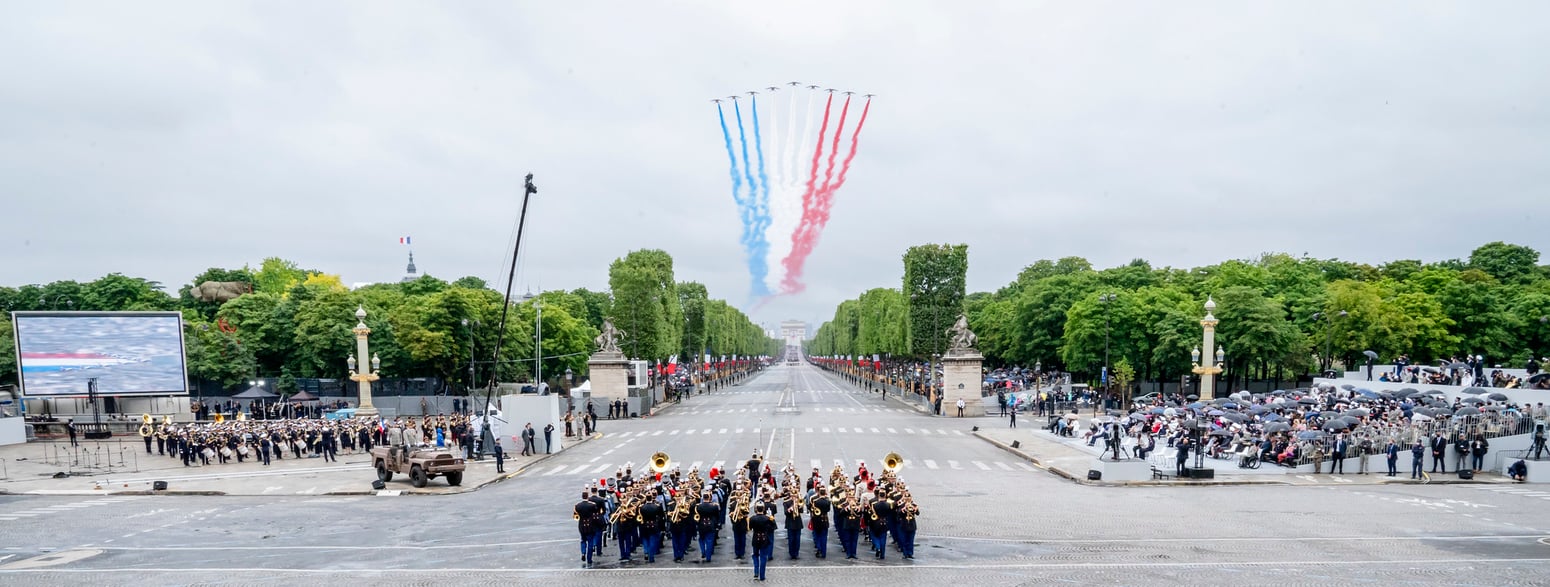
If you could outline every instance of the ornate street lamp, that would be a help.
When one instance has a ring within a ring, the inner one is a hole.
[[[379,380],[380,359],[377,355],[369,354],[368,339],[371,329],[364,324],[364,319],[367,315],[363,307],[359,307],[355,314],[358,320],[358,324],[353,330],[357,340],[357,353],[348,356],[347,363],[350,374],[349,378],[358,383],[359,391],[359,404],[356,411],[356,416],[375,418],[380,414],[372,403],[371,388],[371,382]],[[370,356],[370,371],[357,373],[358,362],[356,358],[357,354],[362,358]]]
[[[1203,328],[1203,344],[1194,348],[1191,354],[1193,366],[1192,372],[1201,376],[1199,401],[1208,401],[1214,398],[1214,375],[1221,373],[1222,369],[1219,365],[1225,357],[1224,350],[1214,343],[1215,327],[1219,323],[1212,313],[1216,308],[1214,300],[1209,297],[1204,306],[1207,315],[1199,322]],[[1214,346],[1218,346],[1214,358],[1210,355],[1202,356],[1201,348],[1209,349]]]

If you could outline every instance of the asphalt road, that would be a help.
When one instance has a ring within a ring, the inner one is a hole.
[[[633,460],[640,475],[650,454],[665,450],[684,468],[740,464],[757,446],[781,465],[789,458],[805,476],[816,460],[825,475],[838,458],[852,471],[859,459],[876,471],[884,454],[895,450],[908,459],[902,474],[922,508],[916,560],[814,560],[807,535],[801,560],[785,560],[782,537],[768,576],[775,583],[924,584],[969,580],[977,584],[1266,585],[1359,582],[1376,584],[1471,585],[1545,584],[1550,565],[1550,493],[1527,485],[1116,487],[1084,487],[1035,469],[966,432],[975,423],[994,425],[998,419],[961,420],[926,417],[897,402],[843,388],[818,371],[805,367],[775,367],[741,386],[695,397],[650,419],[600,423],[603,436],[475,493],[446,496],[353,497],[171,496],[79,497],[3,496],[0,503],[0,527],[0,584],[316,584],[346,580],[388,580],[402,584],[529,584],[555,579],[593,584],[700,584],[751,580],[751,566],[720,552],[712,565],[658,563],[620,566],[610,554],[597,569],[581,569],[570,507],[582,486]]]

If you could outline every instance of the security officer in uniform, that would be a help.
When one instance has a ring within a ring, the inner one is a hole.
[[[776,528],[776,523],[765,511],[765,505],[761,502],[754,505],[754,515],[748,520],[749,528],[752,534],[753,559],[755,576],[759,581],[764,581],[767,564],[773,553],[773,534]]]
[[[588,492],[584,490],[580,501],[573,506],[573,518],[578,521],[578,530],[580,534],[580,548],[584,568],[590,568],[593,563],[593,554],[596,549],[597,527],[597,519],[600,514],[597,504],[591,500]]]
[[[756,450],[751,457],[746,464],[746,468],[748,472],[748,478],[752,481],[750,487],[750,499],[757,499],[759,486],[760,474],[762,470],[762,463]]]

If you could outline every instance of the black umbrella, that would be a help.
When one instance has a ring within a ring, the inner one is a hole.
[[[1476,395],[1488,393],[1489,391],[1485,389],[1477,387],[1470,387],[1461,391],[1465,394]]]
[[[1322,428],[1331,431],[1341,431],[1346,429],[1350,426],[1343,420],[1336,419],[1325,423]]]
[[[1194,394],[1190,394],[1186,396],[1186,400],[1194,401],[1199,399],[1199,396]]]
[[[1459,416],[1465,416],[1476,415],[1480,413],[1480,411],[1473,407],[1463,407],[1454,412],[1452,415],[1456,417]]]
[[[1297,401],[1298,404],[1307,405],[1314,405],[1318,404],[1318,401],[1309,397],[1305,397],[1298,400]]]
[[[1229,437],[1233,435],[1226,430],[1222,429],[1216,429],[1208,434],[1212,436]]]
[[[1550,372],[1544,372],[1532,376],[1528,378],[1528,381],[1533,384],[1537,384],[1547,379],[1550,379]]]
[[[1451,369],[1469,369],[1472,367],[1468,364],[1463,362],[1454,362],[1449,364],[1444,368]]]
[[[1420,393],[1416,388],[1410,388],[1402,388],[1397,391],[1400,393],[1404,393],[1413,394]]]
[[[242,392],[232,396],[233,399],[273,399],[280,396],[264,390],[260,387],[255,385],[250,387]]]
[[[1291,429],[1290,425],[1284,422],[1275,422],[1265,426],[1265,431],[1268,433],[1272,433],[1285,432]]]
[[[1360,418],[1368,416],[1371,412],[1365,408],[1356,408],[1347,411],[1341,414],[1342,417],[1349,417]]]
[[[1339,420],[1346,422],[1349,428],[1354,428],[1358,426],[1362,423],[1360,419],[1355,417],[1347,416],[1342,416]]]
[[[1352,384],[1346,383],[1348,384],[1342,384],[1339,388],[1349,391],[1355,390],[1355,386]]]
[[[1467,397],[1460,401],[1471,404],[1480,404],[1486,401],[1478,397]]]
[[[1370,350],[1366,350],[1362,352],[1366,356],[1371,359],[1376,360],[1380,357],[1375,351]]]
[[[1227,413],[1220,416],[1223,418],[1235,422],[1240,423],[1244,422],[1247,418],[1243,414],[1233,413]]]
[[[1340,414],[1339,412],[1326,410],[1319,412],[1319,416],[1326,419],[1338,417]]]
[[[1508,401],[1509,397],[1502,393],[1496,392],[1498,393],[1492,393],[1487,396],[1490,399],[1494,401]]]
[[[1446,396],[1445,392],[1439,390],[1434,389],[1423,392],[1423,395]]]

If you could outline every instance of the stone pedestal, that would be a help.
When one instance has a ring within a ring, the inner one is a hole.
[[[600,414],[607,414],[606,405],[616,400],[626,399],[628,395],[628,372],[631,366],[630,361],[626,359],[622,353],[610,353],[600,352],[591,356],[588,363],[591,389],[591,399]]]
[[[1151,466],[1147,461],[1134,459],[1116,461],[1110,460],[1096,459],[1090,463],[1090,471],[1099,471],[1102,482],[1149,481],[1152,477]]]
[[[957,401],[961,398],[966,403],[963,412],[964,417],[977,417],[985,415],[981,391],[983,382],[982,367],[983,356],[977,353],[967,354],[946,355],[942,358],[943,370],[943,400],[941,404],[942,415],[948,417],[957,417]]]

